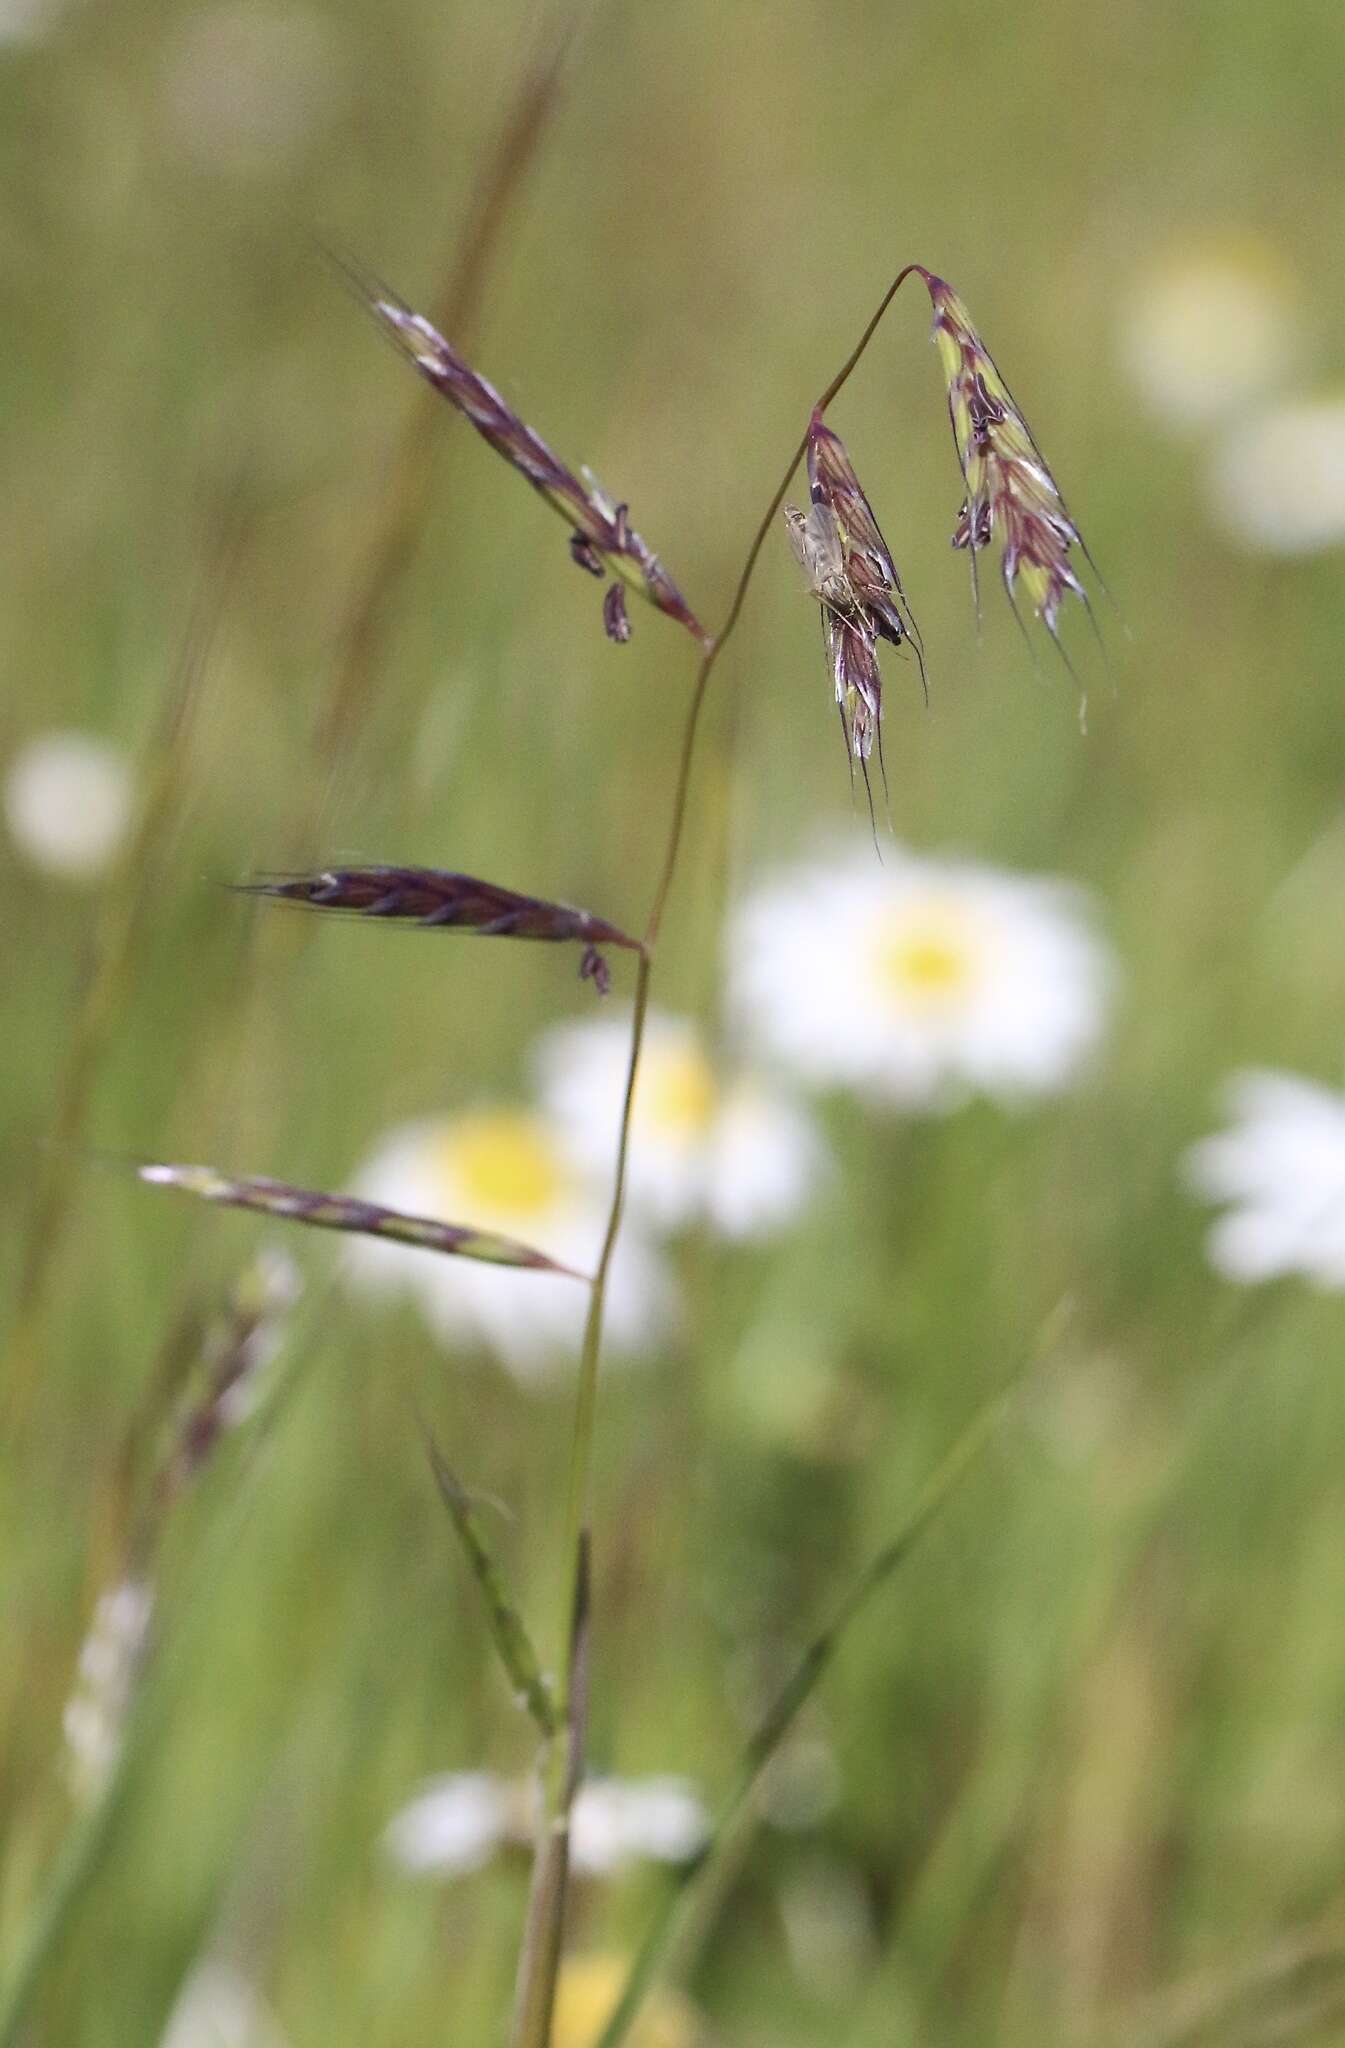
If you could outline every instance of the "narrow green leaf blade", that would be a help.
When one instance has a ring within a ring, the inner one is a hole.
[[[427,1432],[426,1450],[436,1484],[455,1528],[484,1601],[492,1638],[515,1694],[546,1739],[555,1734],[559,1725],[556,1706],[518,1605],[512,1597],[483,1535],[469,1495]]]

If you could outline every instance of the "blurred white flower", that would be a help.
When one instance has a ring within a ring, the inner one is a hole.
[[[282,167],[301,152],[315,129],[329,116],[337,99],[340,69],[330,19],[304,4],[268,5],[259,0],[234,0],[189,14],[167,46],[163,84],[164,119],[173,139],[184,151],[209,168],[247,175]]]
[[[482,1772],[461,1772],[430,1779],[389,1824],[382,1843],[391,1860],[410,1875],[462,1876],[483,1866],[505,1843],[530,1848],[540,1817],[534,1781],[507,1781]],[[704,1805],[691,1783],[678,1777],[655,1776],[641,1779],[597,1778],[583,1783],[571,1814],[571,1869],[577,1874],[592,1877],[612,1876],[637,1860],[685,1864],[701,1850],[709,1827]]]
[[[691,1860],[705,1843],[709,1824],[702,1800],[688,1781],[675,1777],[655,1776],[641,1779],[598,1778],[586,1781],[578,1794],[571,1820],[571,1865],[577,1873],[594,1876],[612,1875],[637,1859],[677,1864]]]
[[[1260,411],[1234,424],[1213,451],[1206,481],[1207,500],[1213,516],[1232,538],[1247,549],[1279,555],[1308,554],[1345,542],[1345,398],[1294,399]]]
[[[94,734],[75,730],[52,730],[30,739],[12,758],[5,775],[3,798],[7,827],[15,848],[32,866],[65,880],[94,879],[106,869],[123,844],[132,813],[133,791],[130,768],[122,751]]]
[[[1235,1077],[1227,1093],[1231,1128],[1192,1147],[1184,1163],[1188,1182],[1199,1195],[1228,1207],[1211,1229],[1207,1247],[1212,1264],[1229,1279],[1250,1284],[1297,1272],[1331,1290],[1345,1287],[1345,1095],[1287,1074],[1255,1070]]]
[[[632,1205],[663,1228],[674,1228],[702,1214],[728,1238],[762,1237],[788,1224],[805,1204],[824,1164],[821,1142],[805,1112],[759,1082],[745,1077],[721,1086],[695,1023],[653,1011],[648,1016],[633,1115],[628,1181]],[[597,1180],[611,1173],[628,1067],[631,1022],[627,1013],[562,1025],[544,1034],[535,1053],[541,1095],[579,1168]]]
[[[579,1177],[555,1129],[541,1116],[520,1108],[485,1105],[456,1115],[399,1126],[388,1133],[354,1178],[353,1193],[375,1203],[516,1238],[583,1273],[597,1259],[606,1218],[605,1203]],[[544,1272],[513,1269],[368,1238],[351,1242],[345,1268],[352,1282],[371,1291],[410,1293],[446,1344],[483,1343],[521,1380],[535,1379],[575,1359],[589,1296],[580,1280]],[[659,1258],[635,1229],[625,1229],[608,1277],[606,1330],[613,1352],[630,1357],[650,1348],[672,1313],[671,1286]]]
[[[100,1596],[90,1628],[79,1651],[76,1683],[63,1710],[62,1725],[66,1743],[66,1775],[73,1797],[81,1804],[91,1803],[103,1790],[120,1754],[125,1724],[152,1617],[154,1597],[149,1584],[128,1578]]]
[[[222,1960],[212,1958],[197,1965],[186,1980],[161,2039],[160,2048],[285,2048],[285,2038],[272,2014],[240,1971]]]
[[[1124,365],[1143,398],[1157,416],[1177,426],[1202,427],[1275,388],[1295,368],[1302,321],[1291,274],[1273,246],[1247,236],[1169,250],[1128,285],[1120,347]]]
[[[747,1040],[812,1084],[849,1086],[868,1098],[913,1109],[938,1110],[976,1091],[1011,1102],[1058,1091],[1072,1079],[1099,1039],[1112,977],[1111,960],[1093,930],[1086,898],[1068,885],[885,848],[882,864],[866,843],[823,847],[813,860],[774,875],[744,902],[731,923],[728,952],[733,1015]]]
[[[486,1772],[447,1773],[426,1781],[414,1799],[396,1814],[383,1835],[383,1847],[389,1858],[410,1875],[470,1873],[491,1859],[508,1835],[510,1792],[502,1782]]]

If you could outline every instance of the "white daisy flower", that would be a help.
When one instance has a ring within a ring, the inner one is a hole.
[[[133,787],[128,760],[118,748],[93,734],[76,730],[53,730],[38,735],[19,749],[6,770],[3,792],[4,817],[15,848],[33,867],[68,881],[92,880],[104,872],[122,846],[132,815]]]
[[[1171,249],[1129,284],[1121,340],[1122,361],[1140,394],[1159,418],[1179,427],[1203,427],[1270,391],[1294,370],[1303,325],[1293,280],[1280,254],[1269,244],[1248,237]]]
[[[409,1876],[463,1876],[485,1865],[506,1842],[525,1849],[532,1846],[541,1813],[535,1780],[507,1781],[484,1772],[458,1772],[431,1779],[389,1825],[382,1840],[387,1855]],[[571,1815],[571,1868],[577,1875],[611,1877],[638,1860],[676,1864],[688,1862],[702,1848],[710,1825],[703,1802],[689,1781],[668,1775],[639,1779],[597,1778],[582,1784]]]
[[[1252,1284],[1296,1272],[1331,1290],[1345,1287],[1345,1095],[1287,1074],[1255,1070],[1236,1077],[1227,1092],[1232,1127],[1193,1146],[1185,1162],[1187,1181],[1199,1195],[1228,1207],[1209,1233],[1208,1250],[1212,1264],[1229,1279]]]
[[[451,1116],[412,1123],[390,1130],[355,1177],[352,1192],[372,1202],[513,1237],[582,1272],[592,1270],[606,1223],[605,1202],[579,1176],[556,1130],[541,1116],[513,1106],[483,1106]],[[346,1269],[354,1283],[374,1291],[412,1294],[445,1344],[483,1343],[521,1380],[532,1380],[576,1357],[589,1297],[581,1282],[563,1275],[514,1269],[371,1239],[352,1241]],[[635,1230],[624,1229],[608,1279],[605,1329],[613,1351],[629,1356],[648,1350],[671,1315],[670,1286],[660,1260]]]
[[[1281,403],[1240,420],[1213,451],[1206,482],[1206,497],[1213,516],[1234,540],[1249,550],[1287,556],[1312,553],[1345,542],[1345,397],[1315,398]]]
[[[383,1834],[383,1848],[390,1859],[409,1875],[460,1875],[476,1870],[491,1859],[509,1834],[510,1790],[500,1780],[485,1771],[447,1773],[426,1781],[413,1800],[396,1814]]]
[[[148,1637],[154,1602],[153,1589],[143,1581],[126,1579],[100,1596],[90,1628],[79,1651],[76,1683],[63,1710],[62,1725],[66,1743],[66,1778],[73,1796],[80,1805],[91,1803],[103,1791],[121,1753],[125,1724]]]
[[[850,1086],[867,1098],[919,1110],[939,1110],[976,1091],[1011,1103],[1058,1091],[1074,1077],[1099,1040],[1112,975],[1109,958],[1093,930],[1085,897],[1067,885],[886,849],[881,864],[865,842],[822,849],[815,859],[774,876],[745,901],[731,922],[728,953],[733,1012],[746,1039],[814,1086]]]
[[[198,1963],[185,1982],[160,2042],[160,2048],[285,2048],[285,2039],[272,2013],[243,1974],[232,1965],[218,1958]]]
[[[663,1228],[675,1228],[703,1215],[727,1238],[762,1237],[785,1226],[802,1210],[825,1162],[820,1140],[806,1113],[757,1080],[743,1078],[721,1085],[695,1023],[652,1010],[648,1016],[634,1108],[628,1182],[632,1206]],[[542,1098],[582,1171],[596,1179],[611,1172],[628,1069],[630,1013],[561,1025],[543,1035],[535,1059]]]

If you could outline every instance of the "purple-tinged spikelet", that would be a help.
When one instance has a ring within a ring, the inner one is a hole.
[[[966,491],[951,545],[969,552],[976,583],[976,554],[999,539],[1003,580],[1011,602],[1020,580],[1036,614],[1055,638],[1062,597],[1072,593],[1087,607],[1087,593],[1071,562],[1070,551],[1076,543],[1087,559],[1087,548],[1020,409],[974,327],[965,304],[944,280],[917,265],[913,267],[926,283],[934,311],[933,334],[947,378],[949,414]]]
[[[606,920],[567,905],[523,895],[480,879],[449,871],[416,867],[369,866],[325,870],[305,875],[266,877],[238,886],[240,892],[267,896],[312,908],[415,924],[421,928],[468,931],[484,937],[510,937],[550,942],[579,941],[584,947],[580,977],[593,980],[600,993],[606,993],[610,975],[598,949],[604,945],[638,951],[641,943]]]
[[[499,1265],[585,1277],[534,1249],[508,1237],[398,1211],[354,1198],[301,1188],[264,1177],[229,1177],[208,1166],[149,1163],[137,1167],[139,1178],[148,1184],[174,1188],[203,1199],[317,1227],[369,1236]]]
[[[653,551],[629,523],[626,504],[614,501],[586,471],[581,480],[517,414],[494,386],[476,372],[431,323],[385,290],[353,279],[370,309],[426,380],[463,414],[488,444],[528,481],[571,527],[571,555],[578,565],[596,576],[608,569],[657,608],[689,630],[703,646],[708,635]],[[624,633],[612,632],[610,600],[605,613],[610,638],[629,638],[629,622]]]
[[[841,439],[814,410],[806,439],[811,508],[806,516],[792,505],[783,509],[793,548],[820,604],[826,647],[847,740],[855,759],[867,761],[880,728],[881,681],[876,644],[881,637],[897,648],[909,640],[924,671],[919,635],[890,552]]]

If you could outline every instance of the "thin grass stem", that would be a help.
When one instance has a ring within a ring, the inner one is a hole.
[[[606,1286],[621,1227],[635,1102],[655,950],[676,874],[685,832],[693,767],[702,714],[716,663],[739,622],[759,558],[809,443],[804,433],[754,533],[722,626],[704,642],[684,722],[664,852],[644,933],[635,989],[629,1058],[617,1144],[613,1190],[600,1257],[590,1287],[590,1302],[580,1354],[562,1556],[570,1561],[565,1604],[567,1622],[574,1608],[580,1576],[586,1570],[588,1509]],[[568,1838],[569,1810],[582,1775],[582,1757],[578,1769],[561,1771],[553,1760],[547,1772],[548,1800],[530,1891],[527,1934],[520,1969],[512,2048],[549,2048],[565,1906],[565,1858],[553,1845]],[[914,266],[906,266],[891,283],[851,353],[819,398],[815,410],[822,414],[855,370],[893,298]],[[561,1705],[568,1704],[575,1680],[572,1664],[567,1660]],[[893,1568],[895,1561],[881,1568],[880,1578]]]

